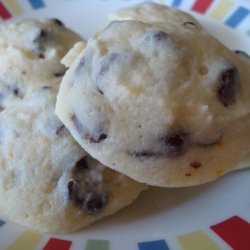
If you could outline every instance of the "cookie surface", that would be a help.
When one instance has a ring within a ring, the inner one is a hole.
[[[61,59],[74,44],[82,39],[75,33],[67,28],[59,19],[49,19],[47,20],[25,20],[14,22],[1,24],[0,27],[0,83],[0,105],[2,109],[17,99],[22,99],[27,94],[33,91],[38,87],[44,85],[45,80],[47,85],[58,85],[66,69],[60,62]]]
[[[129,21],[113,22],[101,32],[88,41],[86,49],[79,55],[65,75],[62,82],[57,100],[56,113],[70,131],[76,140],[95,158],[107,165],[133,178],[138,181],[153,185],[170,187],[195,185],[214,180],[220,176],[239,167],[240,163],[247,157],[250,150],[250,143],[248,135],[250,131],[250,104],[249,100],[250,87],[248,78],[249,60],[232,52],[194,23],[186,22],[181,23],[169,20],[169,22],[148,24],[137,21]]]
[[[43,232],[70,232],[78,229],[115,212],[132,202],[146,186],[138,183],[104,166],[89,156],[75,141],[67,130],[54,114],[54,108],[57,90],[47,86],[43,86],[30,97],[10,106],[0,113],[0,132],[1,136],[0,155],[0,213],[13,221]]]

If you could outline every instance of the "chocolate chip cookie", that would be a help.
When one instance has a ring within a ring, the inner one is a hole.
[[[38,87],[44,85],[45,80],[47,85],[58,85],[67,68],[60,63],[61,59],[76,42],[82,40],[81,37],[69,29],[58,19],[48,19],[46,20],[25,20],[1,24],[0,28],[0,104],[1,110],[14,101],[23,99],[25,95],[31,93]]]
[[[87,47],[79,54],[63,78],[57,100],[56,113],[74,137],[87,152],[104,164],[131,177],[138,181],[157,186],[172,187],[196,185],[211,181],[239,167],[242,161],[249,157],[250,147],[250,92],[249,77],[250,61],[231,51],[204,30],[200,25],[185,18],[175,10],[177,17],[163,22],[143,22],[135,20],[117,21],[113,22],[88,41]]]
[[[54,114],[54,108],[58,89],[50,86],[43,86],[30,96],[8,107],[0,113],[0,213],[13,221],[37,230],[44,232],[64,233],[76,230],[115,212],[131,203],[145,189],[146,185],[138,183],[128,177],[106,167],[94,159],[81,148],[72,137],[67,129]]]

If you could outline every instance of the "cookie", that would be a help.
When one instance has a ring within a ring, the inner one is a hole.
[[[44,232],[64,233],[76,230],[115,212],[132,202],[146,186],[135,181],[104,166],[90,156],[77,144],[63,124],[57,118],[54,113],[57,89],[47,86],[42,86],[31,96],[25,98],[21,101],[8,107],[0,113],[0,213],[11,220],[36,230]]]
[[[250,61],[232,52],[196,24],[188,22],[179,23],[172,19],[164,23],[144,23],[137,21],[115,21],[88,41],[87,47],[82,51],[64,76],[57,99],[56,113],[82,147],[94,157],[104,164],[131,177],[140,182],[158,186],[173,187],[197,185],[214,180],[221,176],[242,166],[241,162],[249,158],[250,142],[248,135],[250,131],[250,88],[248,76]]]
[[[25,20],[14,22],[1,24],[0,29],[0,106],[2,110],[9,104],[18,99],[22,99],[27,94],[33,91],[38,87],[44,85],[45,80],[47,85],[58,85],[66,69],[60,62],[61,59],[76,42],[82,40],[77,34],[65,27],[65,26],[59,19],[49,19],[44,21],[34,20]]]
[[[116,10],[108,16],[108,21],[107,19],[106,23],[109,23],[116,20],[122,21],[123,20],[135,20],[147,23],[154,22],[170,22],[168,21],[175,22],[181,24],[185,22],[190,22],[195,23],[196,27],[200,25],[192,16],[187,13],[177,9],[163,5],[151,2],[144,2],[137,5],[130,7]]]

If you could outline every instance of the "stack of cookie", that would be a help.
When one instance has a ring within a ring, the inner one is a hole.
[[[0,214],[18,223],[43,232],[67,232],[76,230],[116,211],[131,203],[147,186],[106,167],[94,159],[76,143],[66,128],[54,113],[55,106],[59,85],[66,69],[59,61],[77,41],[82,40],[78,35],[68,29],[58,20],[39,21],[29,20],[1,25],[0,30],[0,54],[1,60],[0,83],[1,89],[0,138],[1,142],[0,149]]]
[[[151,3],[145,3],[134,7],[117,11],[111,15],[103,29],[85,43],[80,37],[69,30],[60,21],[55,19],[42,22],[34,21],[24,21],[0,26],[1,86],[1,114],[0,129],[1,133],[0,184],[0,213],[12,220],[40,231],[51,232],[68,232],[78,229],[114,212],[131,203],[149,185],[168,187],[176,187],[196,185],[211,181],[229,172],[243,167],[250,154],[250,141],[248,137],[250,130],[250,88],[247,77],[250,65],[250,60],[246,54],[232,52],[207,33],[193,17],[181,11]]]

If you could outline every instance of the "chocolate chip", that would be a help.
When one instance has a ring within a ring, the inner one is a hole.
[[[34,45],[36,46],[33,51],[34,51],[35,54],[38,55],[39,58],[44,59],[45,57],[45,44],[50,40],[50,36],[49,32],[44,29],[41,29],[39,33],[33,41]]]
[[[77,161],[75,165],[72,169],[72,171],[73,175],[78,174],[80,174],[78,173],[87,169],[89,169],[89,167],[87,162],[87,158],[86,156]]]
[[[104,95],[104,92],[98,88],[98,92],[102,95]]]
[[[63,126],[62,124],[56,131],[56,135],[58,135],[62,133],[62,132],[65,128],[64,124]]]
[[[86,58],[83,56],[80,60],[77,66],[76,65],[75,73],[76,75],[81,74],[83,70],[86,63]]]
[[[48,39],[48,32],[46,30],[42,29],[41,29],[40,33],[38,35],[33,41],[35,43],[40,43],[38,44],[43,43]]]
[[[246,52],[239,50],[235,50],[234,52],[238,55],[244,58],[249,59],[250,59],[250,54],[249,56]]]
[[[84,200],[84,198],[79,191],[79,183],[73,180],[69,180],[68,185],[67,183],[68,191],[69,200],[73,202],[76,206],[80,206],[80,208],[83,204]]]
[[[94,193],[89,193],[86,198],[84,202],[84,207],[85,211],[89,214],[96,214],[102,210],[107,203],[108,200],[106,195],[100,194],[101,193],[96,193],[92,192]]]
[[[192,167],[196,169],[197,169],[203,165],[199,162],[193,162],[189,165]]]
[[[162,150],[163,150],[165,155],[169,157],[174,156],[178,156],[182,154],[186,151],[188,143],[188,137],[186,133],[180,132],[173,132],[169,134],[160,138],[162,145]]]
[[[49,86],[43,86],[39,89],[44,90],[50,90],[52,88]]]
[[[45,55],[41,53],[39,53],[38,56],[40,59],[45,59]]]
[[[73,180],[69,180],[68,185],[67,183],[68,190],[68,194],[69,200],[73,202],[73,204],[79,207],[85,212],[89,214],[96,214],[98,213],[104,208],[108,201],[108,195],[104,192],[105,193],[100,193],[93,191],[81,190],[80,183],[77,182]]]
[[[184,22],[183,25],[185,28],[193,31],[197,29],[197,25],[195,23],[188,21],[186,22]]]
[[[99,143],[107,138],[107,134],[101,128],[91,135],[89,132],[83,125],[79,120],[75,114],[71,117],[73,123],[75,126],[78,132],[81,136],[83,139],[87,140],[91,143]]]
[[[102,75],[108,72],[110,68],[110,67],[118,57],[120,55],[117,53],[112,53],[107,55],[102,59],[101,64],[101,65],[100,69],[98,73],[100,75]]]
[[[101,141],[106,139],[107,138],[107,134],[101,132],[99,133],[94,136],[89,136],[89,141],[92,143],[97,143],[101,142]]]
[[[15,96],[18,96],[19,95],[19,91],[16,87],[14,90],[13,88],[13,92]]]
[[[130,153],[129,154],[135,157],[140,158],[149,158],[159,156],[160,154],[156,152],[145,150],[141,150],[143,151],[134,151]]]
[[[47,31],[43,29],[42,29],[39,35],[38,39],[45,39],[48,35]]]
[[[0,112],[2,112],[5,108],[1,106],[0,107]]]
[[[219,76],[218,79],[217,95],[219,100],[223,103],[224,106],[227,106],[233,104],[235,101],[239,92],[240,86],[239,75],[238,71],[234,66],[230,66],[223,70],[222,71]]]
[[[20,92],[19,88],[15,87],[12,89],[13,94],[17,97],[21,99],[23,98],[23,94]]]
[[[189,177],[193,175],[191,173],[187,173],[186,172],[185,176]]]
[[[56,18],[51,19],[52,21],[56,23],[56,24],[60,26],[64,26],[64,23],[60,20]]]
[[[104,187],[97,187],[98,183],[85,182],[85,180],[84,179],[80,181],[72,179],[70,179],[67,184],[68,192],[68,199],[76,206],[80,208],[85,212],[89,214],[94,214],[92,215],[99,213],[106,205],[108,201],[108,197],[109,197]]]
[[[72,194],[73,190],[74,181],[73,180],[69,180],[67,185],[69,193]]]
[[[161,157],[159,158],[166,157],[171,157],[178,156],[182,154],[186,151],[188,144],[188,136],[187,134],[182,132],[177,132],[179,133],[172,132],[167,135],[160,138],[161,146],[160,150],[159,148],[154,150],[136,150],[128,152],[128,154],[141,160],[142,160],[154,157]]]
[[[167,33],[160,30],[152,30],[148,32],[147,31],[145,38],[146,41],[152,41],[150,40],[159,41],[163,41],[168,40],[170,39],[170,35]]]
[[[110,70],[120,56],[120,54],[118,53],[111,53],[104,56],[100,59],[98,70],[97,69],[95,83],[97,91],[102,95],[104,95],[103,86],[105,86],[105,82],[104,78],[105,76]]]
[[[63,77],[65,75],[65,71],[62,72],[54,73],[54,76],[57,77]]]

